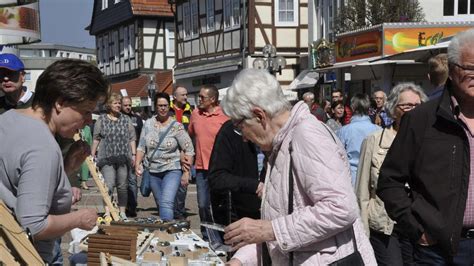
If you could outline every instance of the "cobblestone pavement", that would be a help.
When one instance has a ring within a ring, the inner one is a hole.
[[[89,185],[89,190],[82,190],[82,200],[75,206],[72,208],[96,208],[100,214],[104,212],[103,204],[100,193],[92,180],[89,180],[87,184]],[[196,184],[189,184],[188,191],[186,200],[187,218],[191,223],[191,228],[196,234],[200,235],[199,224],[199,220],[196,189]],[[143,197],[139,192],[138,201],[138,208],[137,217],[158,217],[158,213],[154,199],[152,195],[148,197]],[[63,236],[61,246],[64,259],[64,265],[69,265],[68,258],[70,254],[68,253],[69,243],[71,240],[71,235],[68,233]]]

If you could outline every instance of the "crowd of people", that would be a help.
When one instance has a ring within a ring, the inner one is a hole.
[[[472,153],[474,145],[474,55],[470,48],[474,43],[474,30],[468,30],[453,37],[446,53],[435,56],[428,61],[430,80],[434,89],[428,90],[412,82],[399,83],[386,92],[378,90],[369,95],[358,93],[349,98],[343,91],[334,90],[329,98],[317,102],[314,92],[303,93],[302,101],[292,104],[286,99],[277,78],[263,70],[241,70],[220,103],[218,89],[211,84],[200,87],[196,109],[188,103],[188,90],[180,84],[174,87],[172,98],[167,93],[157,93],[153,100],[155,114],[146,119],[132,111],[132,98],[110,92],[108,83],[96,67],[82,60],[64,59],[49,66],[39,78],[34,93],[23,86],[25,77],[23,62],[13,54],[0,54],[0,78],[5,96],[0,98],[0,197],[13,212],[21,226],[31,234],[33,243],[45,262],[52,263],[60,261],[60,237],[73,228],[88,230],[95,226],[98,215],[96,210],[84,208],[71,212],[71,205],[81,200],[81,189],[87,190],[88,168],[82,163],[87,156],[92,156],[104,179],[111,196],[116,190],[120,219],[126,220],[137,215],[137,196],[153,194],[160,219],[170,221],[186,218],[185,201],[190,178],[196,183],[200,222],[215,222],[226,226],[224,234],[201,227],[201,234],[215,249],[227,245],[233,253],[228,265],[410,265],[474,265],[474,178]],[[98,104],[105,106],[105,111],[93,122],[92,115]],[[82,138],[77,142],[66,141],[79,132]],[[258,160],[264,156],[263,168]],[[139,176],[143,183],[136,184]],[[105,216],[111,215],[106,207]]]

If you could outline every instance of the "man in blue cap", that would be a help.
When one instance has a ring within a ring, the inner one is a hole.
[[[23,85],[25,79],[24,64],[15,54],[0,54],[0,80],[1,84],[0,89],[5,95],[0,97],[0,115],[10,109],[21,109],[30,107],[33,99],[33,93],[25,87]]]

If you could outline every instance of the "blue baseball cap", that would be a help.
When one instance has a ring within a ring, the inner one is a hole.
[[[6,68],[13,71],[19,71],[24,70],[24,65],[22,61],[15,55],[13,54],[6,53],[4,54],[0,54],[0,68]]]

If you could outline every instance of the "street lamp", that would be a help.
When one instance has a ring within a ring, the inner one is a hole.
[[[156,92],[156,86],[154,80],[154,75],[150,75],[150,80],[148,86],[148,94],[150,99],[151,105],[150,104],[152,114],[155,110],[154,102],[153,102]]]
[[[286,60],[284,57],[276,55],[277,51],[276,52],[276,47],[270,44],[267,44],[263,47],[262,52],[264,56],[263,58],[256,58],[253,62],[253,68],[258,69],[264,69],[268,71],[269,73],[274,74],[278,72],[281,76],[281,72],[282,70],[286,65]]]

